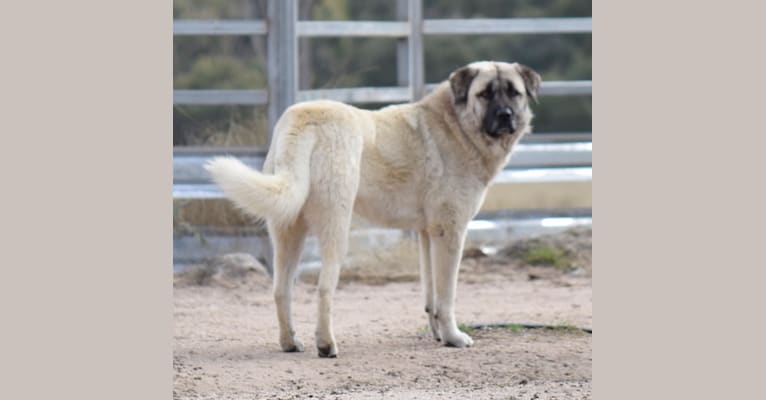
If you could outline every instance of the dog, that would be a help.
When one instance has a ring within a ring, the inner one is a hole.
[[[236,206],[254,216],[265,219],[274,249],[273,290],[280,330],[279,342],[284,352],[304,351],[303,344],[296,338],[291,315],[291,291],[304,240],[308,232],[315,233],[319,241],[322,265],[318,283],[318,320],[315,336],[319,357],[337,357],[338,349],[332,326],[333,295],[337,285],[340,266],[347,252],[352,215],[356,214],[375,224],[418,232],[420,272],[425,308],[433,337],[446,345],[461,348],[474,345],[472,338],[457,328],[454,303],[459,266],[468,223],[478,212],[491,182],[508,162],[514,145],[532,129],[531,101],[536,102],[541,78],[532,68],[516,63],[483,61],[469,64],[456,70],[430,93],[417,102],[390,106],[374,111],[364,110],[339,102],[322,100],[298,103],[288,108],[277,122],[262,172],[254,170],[232,157],[215,157],[205,165],[213,180]]]

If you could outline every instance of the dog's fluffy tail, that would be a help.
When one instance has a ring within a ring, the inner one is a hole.
[[[297,218],[308,196],[310,185],[310,160],[315,140],[314,134],[308,133],[303,135],[286,135],[281,146],[274,146],[272,150],[276,151],[274,162],[274,174],[266,174],[255,170],[233,157],[216,157],[206,163],[205,168],[211,175],[214,181],[223,191],[227,197],[243,210],[257,217],[264,218],[277,224],[289,224]]]

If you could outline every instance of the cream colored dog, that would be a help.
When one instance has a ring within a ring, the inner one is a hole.
[[[303,351],[303,344],[296,338],[291,317],[291,292],[296,269],[307,231],[315,232],[320,243],[322,266],[318,284],[319,308],[316,342],[319,357],[336,357],[338,350],[332,327],[332,299],[338,280],[340,266],[347,252],[350,223],[354,212],[374,224],[419,231],[421,280],[430,327],[435,338],[450,346],[471,347],[473,340],[457,328],[454,303],[458,272],[467,225],[479,210],[489,184],[508,161],[514,144],[531,129],[530,99],[536,99],[541,77],[530,68],[516,63],[476,62],[455,71],[431,93],[416,103],[389,106],[376,111],[363,110],[334,101],[315,101],[296,104],[289,108],[276,124],[272,143],[261,174],[232,157],[216,157],[206,165],[214,180],[237,206],[249,213],[266,219],[274,248],[274,295],[280,327],[280,343],[283,351]]]

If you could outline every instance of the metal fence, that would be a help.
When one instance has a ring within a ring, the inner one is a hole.
[[[173,31],[174,36],[191,35],[267,35],[268,89],[244,90],[174,90],[174,105],[267,105],[270,131],[283,111],[295,102],[317,99],[329,99],[350,103],[379,103],[415,101],[437,85],[425,83],[423,35],[532,34],[592,33],[592,18],[519,18],[497,19],[423,19],[422,0],[396,0],[398,21],[318,21],[298,20],[298,0],[268,0],[268,16],[266,20],[174,20]],[[345,37],[397,37],[397,87],[362,87],[327,89],[298,90],[298,39],[302,37]],[[592,81],[545,81],[540,88],[540,96],[592,95]],[[560,166],[562,159],[577,158],[580,168],[586,160],[590,166],[590,133],[571,136],[588,145],[587,156],[583,155],[581,146],[577,155],[564,155],[566,149],[549,148],[551,157],[547,164],[544,156],[539,158],[541,167]],[[200,156],[232,152],[229,148],[174,148],[174,172],[180,173],[184,166],[175,166]],[[179,182],[174,186],[174,198],[187,198],[210,197],[210,192],[183,189],[191,182]],[[194,170],[200,172],[201,166],[195,164]]]

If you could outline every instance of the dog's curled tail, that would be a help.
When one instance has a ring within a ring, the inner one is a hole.
[[[310,160],[314,142],[313,135],[287,135],[287,140],[295,143],[281,143],[288,146],[274,146],[276,152],[274,174],[266,174],[253,169],[233,157],[216,157],[206,163],[205,168],[211,175],[214,181],[234,204],[248,213],[260,218],[264,218],[279,225],[291,224],[297,218],[308,196],[310,185]]]

